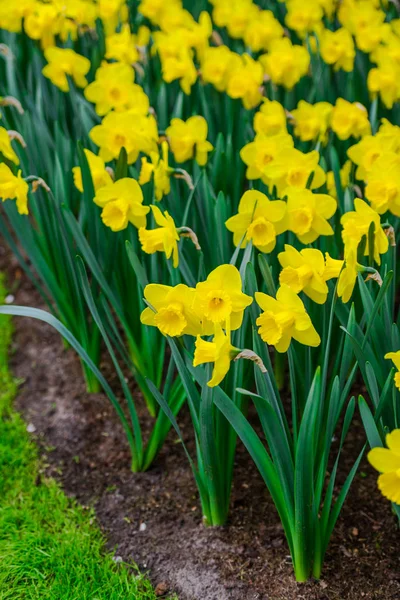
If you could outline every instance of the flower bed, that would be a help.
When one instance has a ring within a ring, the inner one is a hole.
[[[92,457],[103,447],[110,461],[123,439],[130,453],[119,452],[134,486],[163,465],[154,505],[159,514],[173,503],[176,519],[195,520],[198,531],[187,538],[192,555],[205,539],[218,545],[219,528],[239,519],[246,534],[254,538],[252,501],[268,493],[286,542],[280,564],[288,557],[297,583],[320,580],[328,566],[329,545],[348,497],[367,494],[359,474],[366,449],[394,527],[400,517],[400,350],[397,253],[400,207],[399,51],[400,37],[398,5],[374,0],[321,0],[256,3],[251,0],[182,2],[69,0],[62,5],[55,1],[26,0],[10,9],[0,1],[2,124],[0,128],[0,234],[42,299],[2,305],[0,313],[32,318],[52,326],[81,360],[82,378],[75,376],[77,391],[84,381],[92,409],[104,391],[111,411],[83,414],[93,424]],[[76,443],[89,433],[75,422],[78,407],[71,412],[67,405],[57,406],[53,424],[73,422]],[[181,460],[187,460],[197,494],[187,502],[179,482]],[[236,515],[236,492],[243,480],[245,513]],[[258,593],[264,593],[273,568],[265,566]],[[250,558],[240,575],[251,584],[252,562]],[[48,381],[42,376],[43,396],[54,394]],[[139,533],[151,540],[145,521],[139,524]],[[266,490],[258,492],[253,481],[261,477]],[[274,537],[266,530],[263,543],[271,547]],[[43,420],[45,399],[39,399],[38,414]],[[45,353],[36,361],[40,368],[49,363]],[[220,560],[224,574],[231,563],[227,557]],[[101,469],[94,458],[89,464],[96,475]],[[356,523],[351,536],[363,541]],[[176,548],[187,557],[189,549],[182,544]],[[173,435],[180,443],[168,452]],[[251,484],[240,478],[253,471]],[[184,595],[192,592],[174,581]],[[173,487],[163,490],[164,477]]]

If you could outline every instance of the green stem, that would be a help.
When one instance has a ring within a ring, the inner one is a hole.
[[[91,369],[88,367],[84,361],[81,361],[82,365],[82,368],[86,385],[86,389],[89,394],[99,393],[101,389],[101,386],[97,378],[93,373]]]
[[[151,417],[155,418],[157,415],[157,404],[153,396],[149,390],[146,387],[142,386],[141,389],[148,410]]]
[[[218,502],[216,504],[211,497],[208,504],[209,508],[209,511],[205,506],[202,501],[203,519],[205,526],[222,526],[226,523],[227,515],[227,511],[225,507],[221,507]]]
[[[321,545],[321,537],[319,532],[315,539],[314,556],[312,574],[315,579],[319,580],[321,576],[323,561],[324,558]]]
[[[298,435],[298,421],[299,417],[298,410],[297,391],[296,386],[296,375],[294,365],[293,353],[290,347],[287,354],[288,356],[290,379],[291,394],[292,414],[293,443],[294,448],[296,448]]]
[[[277,352],[275,352],[274,371],[275,378],[278,389],[280,391],[283,389],[285,380],[285,355]]]
[[[306,582],[310,576],[310,567],[309,563],[304,554],[304,550],[302,547],[301,540],[297,540],[294,550],[295,555],[294,558],[294,571],[295,577],[297,582],[302,583]]]
[[[319,580],[321,577],[323,558],[319,556],[315,558],[313,568],[312,574],[315,579]]]

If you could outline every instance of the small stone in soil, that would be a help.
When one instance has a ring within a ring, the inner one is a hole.
[[[116,563],[121,563],[123,560],[121,556],[116,555],[111,559]]]
[[[166,582],[162,582],[158,584],[155,589],[155,595],[159,597],[164,595],[169,591],[169,587],[167,583]]]

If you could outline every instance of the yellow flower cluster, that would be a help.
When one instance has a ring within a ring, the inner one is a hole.
[[[264,79],[270,79],[277,85],[281,84],[290,89],[307,73],[310,61],[309,53],[303,46],[291,44],[290,40],[284,37],[285,32],[282,26],[270,10],[262,10],[250,0],[236,0],[232,2],[224,0],[213,0],[213,22],[219,27],[226,27],[230,36],[234,38],[243,38],[247,48],[252,52],[267,52],[256,60],[248,53],[239,54],[231,50],[225,45],[212,46],[209,41],[213,39],[212,23],[208,13],[202,11],[197,22],[178,0],[166,3],[155,0],[142,0],[139,6],[139,11],[161,29],[153,34],[154,44],[151,51],[160,57],[163,79],[168,83],[179,79],[182,90],[188,95],[200,72],[202,82],[212,84],[217,90],[226,92],[231,98],[240,98],[247,109],[253,108],[259,104],[262,98]]]
[[[183,6],[181,1],[141,0],[138,8],[140,13],[159,29],[152,34],[152,54],[157,53],[161,62],[163,80],[168,83],[178,80],[187,95],[201,74],[202,83],[210,83],[233,98],[241,98],[246,108],[254,108],[261,102],[265,80],[291,90],[310,69],[310,54],[318,54],[325,63],[337,70],[352,72],[357,48],[364,53],[368,53],[372,64],[367,81],[372,96],[379,94],[388,109],[400,98],[400,18],[385,23],[386,14],[377,0],[346,0],[338,4],[335,0],[286,0],[285,26],[302,40],[302,44],[293,44],[287,36],[284,28],[271,11],[262,9],[251,0],[213,0],[212,16],[203,10],[197,21]],[[16,32],[25,31],[28,36],[39,41],[44,49],[54,49],[57,39],[63,41],[74,40],[87,29],[95,30],[96,20],[100,19],[105,29],[106,59],[133,64],[142,59],[141,49],[150,43],[150,30],[142,25],[135,35],[129,30],[127,5],[124,0],[51,0],[45,3],[38,0],[22,0],[17,3],[0,2],[0,28]],[[225,29],[231,38],[243,40],[245,46],[256,58],[248,53],[238,54],[222,44],[219,34],[213,31],[213,25]],[[73,58],[66,56],[64,69],[50,53],[48,74],[51,78],[56,66],[75,79],[73,69],[83,87],[82,73],[83,63],[72,69]],[[341,27],[331,29],[336,15]],[[59,72],[53,77],[61,81]]]
[[[180,163],[195,158],[199,165],[204,166],[213,147],[207,140],[208,127],[205,118],[198,116],[189,118],[186,122],[180,119],[172,119],[170,127],[166,130],[167,140],[159,138],[156,120],[153,115],[141,115],[137,113],[138,105],[132,108],[118,112],[114,110],[108,113],[100,125],[95,126],[90,133],[90,137],[100,148],[99,157],[87,149],[85,152],[96,193],[94,202],[103,209],[101,216],[104,223],[114,231],[124,230],[130,222],[139,229],[145,228],[145,216],[149,211],[149,207],[143,207],[143,194],[140,186],[147,184],[153,177],[155,199],[159,201],[170,192],[170,178],[175,170],[169,167],[168,158],[169,144],[176,162]],[[122,148],[126,149],[128,165],[136,161],[142,152],[150,157],[151,163],[143,156],[141,160],[142,165],[139,178],[140,187],[136,181],[128,178],[113,183],[112,170],[107,168],[105,163],[118,158]],[[169,245],[160,247],[147,242],[143,246],[143,250],[150,253],[167,248],[166,253],[169,258],[172,252]],[[75,186],[82,192],[82,176],[80,167],[75,167],[73,171]],[[126,65],[114,63],[99,68],[114,71],[113,66],[131,69]],[[108,97],[99,93],[98,103],[103,107],[109,102]],[[161,222],[163,218],[159,210],[152,207],[157,224]],[[178,265],[178,255],[175,241],[174,250],[174,266]],[[143,230],[141,239],[146,240],[146,235]],[[168,214],[169,228],[172,219]],[[85,89],[86,96],[91,86]],[[161,156],[158,150],[161,144]],[[108,86],[110,80],[105,79]]]
[[[228,372],[231,360],[237,356],[241,349],[233,347],[230,341],[231,332],[239,329],[242,324],[245,310],[254,300],[242,292],[242,283],[239,271],[232,265],[221,265],[211,272],[206,281],[198,283],[194,289],[182,284],[174,287],[156,284],[147,284],[144,294],[148,307],[142,312],[141,323],[156,327],[165,335],[173,336],[191,335],[196,337],[193,365],[197,366],[206,363],[214,363],[212,378],[207,384],[211,387],[218,385]],[[256,293],[255,298],[262,311],[257,321],[261,338],[280,352],[286,352],[290,344],[292,338],[305,345],[316,346],[320,345],[320,339],[301,300],[289,286],[283,284],[278,290],[276,299],[261,293]],[[202,336],[213,336],[212,341],[202,340]]]
[[[250,141],[238,149],[249,183],[263,190],[242,188],[223,219],[237,249],[251,245],[266,255],[278,248],[277,261],[281,267],[276,298],[258,292],[255,298],[262,310],[257,322],[262,340],[284,353],[293,339],[310,346],[318,346],[319,338],[299,294],[320,305],[327,301],[330,280],[337,279],[337,294],[345,303],[351,298],[364,255],[379,266],[389,244],[380,216],[388,212],[400,217],[400,128],[385,119],[373,136],[366,106],[335,95],[314,103],[301,99],[289,111],[273,97],[287,97],[304,76],[320,77],[312,71],[317,63],[334,79],[337,71],[353,72],[357,52],[368,54],[371,67],[365,76],[372,99],[378,94],[388,109],[400,99],[400,18],[388,22],[378,0],[286,0],[281,19],[249,0],[211,0],[212,13],[202,12],[196,20],[180,0],[141,0],[138,7],[141,25],[133,31],[125,0],[23,0],[10,8],[0,0],[0,27],[39,40],[46,62],[41,73],[65,94],[72,85],[83,89],[82,96],[92,104],[99,118],[88,134],[98,151],[84,150],[95,192],[93,201],[101,210],[101,220],[115,233],[134,225],[142,251],[147,254],[162,253],[178,268],[180,236],[196,236],[186,227],[178,227],[169,211],[154,204],[171,194],[171,177],[178,175],[192,184],[189,174],[171,165],[196,161],[204,176],[213,146],[209,139],[209,124],[213,143],[216,131],[193,104],[161,127],[148,95],[150,87],[144,75],[150,64],[167,85],[177,81],[186,96],[199,87],[201,94],[218,92],[241,102],[245,110],[256,109],[253,119],[254,136],[241,138]],[[221,265],[195,287],[151,284],[144,290],[148,306],[142,314],[142,323],[155,326],[166,336],[196,336],[195,366],[211,361],[215,366],[210,385],[220,384],[238,350],[231,345],[231,333],[241,326],[245,309],[254,300],[243,293],[240,273],[233,265]],[[28,184],[12,166],[20,163],[11,144],[9,132],[0,127],[0,150],[5,162],[0,165],[0,195],[2,200],[15,199],[19,213],[28,214]],[[90,60],[70,47],[87,30],[95,31],[99,20],[104,31],[104,50],[93,75]],[[342,207],[334,172],[326,169],[327,145],[334,143],[348,155],[339,173],[340,184],[355,191],[354,210]],[[116,180],[112,163],[126,151],[128,175]],[[333,216],[343,252],[331,257],[334,233]],[[75,166],[73,173],[75,188],[83,192],[82,168]],[[323,252],[317,248],[306,247],[320,239]],[[231,49],[228,39],[236,40]]]
[[[381,215],[390,210],[395,216],[400,216],[400,175],[399,171],[400,157],[400,126],[392,125],[384,118],[376,135],[366,135],[357,144],[350,147],[347,152],[349,159],[357,166],[356,178],[365,183],[365,195],[374,210]]]
[[[286,231],[291,231],[296,234],[299,240],[305,244],[312,243],[321,235],[333,235],[333,230],[328,221],[336,212],[337,204],[335,199],[325,194],[313,194],[309,189],[298,189],[294,187],[286,187],[282,196],[285,200],[275,200],[271,201],[261,192],[250,190],[243,195],[238,208],[238,214],[233,216],[226,221],[226,227],[234,233],[234,245],[244,248],[250,240],[256,248],[263,252],[269,253],[275,248],[277,236]]]
[[[45,2],[38,0],[22,0],[18,2],[1,2],[0,7],[0,28],[17,33],[24,31],[29,38],[39,41],[43,49],[55,46],[56,37],[65,42],[69,39],[76,40],[79,34],[88,29],[95,29],[97,19],[102,19],[107,31],[114,31],[120,21],[127,21],[128,13],[125,0],[65,0],[61,2],[57,0],[49,0]]]

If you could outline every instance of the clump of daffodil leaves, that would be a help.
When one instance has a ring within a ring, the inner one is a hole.
[[[176,417],[185,402],[192,418],[195,456],[186,450],[198,489],[205,525],[223,525],[228,518],[237,438],[245,445],[265,482],[281,520],[298,582],[320,577],[327,546],[364,452],[360,452],[339,491],[336,476],[343,445],[356,407],[352,385],[363,379],[368,397],[357,398],[373,465],[379,472],[378,487],[400,517],[400,343],[395,241],[400,225],[400,131],[398,120],[400,93],[400,21],[394,3],[371,0],[281,0],[264,9],[252,0],[193,0],[190,11],[179,1],[142,0],[138,2],[81,0],[22,0],[16,4],[0,0],[1,55],[0,60],[0,232],[50,309],[4,306],[0,312],[34,317],[52,324],[78,353],[89,393],[103,388],[121,420],[131,452],[132,471],[148,470],[172,427],[184,442]],[[151,433],[144,437],[131,384],[133,378],[155,422]],[[111,389],[100,368],[104,348],[119,381],[122,394]],[[262,430],[247,419],[249,401],[254,404]]]

